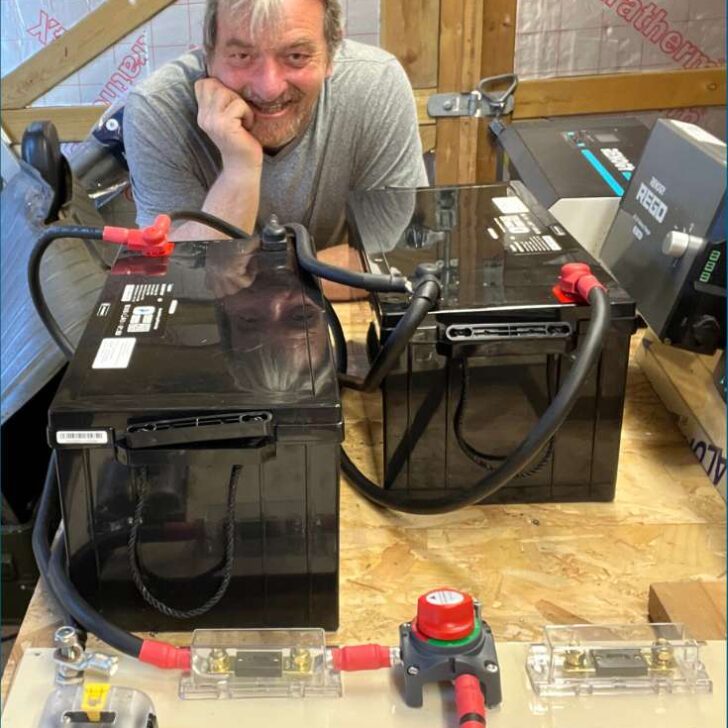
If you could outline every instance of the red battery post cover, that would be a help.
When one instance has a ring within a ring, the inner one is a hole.
[[[474,619],[475,615],[473,600],[471,596],[458,590],[447,588],[440,588],[427,592],[418,598],[417,615],[413,628],[423,637],[445,641],[454,641],[462,639],[471,634],[475,627]]]
[[[125,245],[129,250],[140,253],[145,256],[152,257],[170,256],[175,246],[168,238],[171,221],[170,217],[166,215],[158,215],[153,225],[138,229],[132,229],[109,226],[103,227],[103,241]]]
[[[589,264],[576,262],[563,265],[560,272],[559,282],[553,289],[554,296],[562,303],[588,303],[590,291],[596,287],[606,290],[605,288],[592,273]]]

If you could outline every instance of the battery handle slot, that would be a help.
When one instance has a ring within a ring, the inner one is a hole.
[[[180,463],[186,465],[211,466],[220,465],[257,465],[274,457],[276,452],[276,443],[266,439],[258,438],[254,440],[233,439],[225,441],[222,448],[219,443],[208,442],[206,446],[194,445],[179,448],[153,447],[136,449],[119,442],[116,447],[116,460],[122,464],[131,467],[159,466]]]
[[[220,415],[192,416],[156,420],[128,424],[124,440],[128,449],[142,449],[173,445],[187,446],[203,442],[220,442],[253,438],[272,438],[274,434],[273,419],[270,412],[236,412]]]

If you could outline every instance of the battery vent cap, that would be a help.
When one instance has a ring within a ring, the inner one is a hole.
[[[474,629],[474,604],[471,596],[467,594],[451,588],[439,588],[428,592],[419,597],[417,609],[417,631],[424,636],[429,638],[446,641],[453,641],[463,639],[472,633]]]

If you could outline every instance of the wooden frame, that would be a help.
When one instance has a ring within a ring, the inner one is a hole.
[[[2,79],[0,93],[2,109],[20,109],[29,105],[143,23],[171,4],[174,0],[146,0],[142,3],[131,4],[126,0],[105,0],[107,1]]]

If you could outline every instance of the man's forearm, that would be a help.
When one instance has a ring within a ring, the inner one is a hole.
[[[209,191],[202,207],[202,211],[218,217],[252,235],[255,227],[260,199],[260,171],[243,175],[224,170]],[[193,240],[222,239],[228,236],[203,224],[192,222],[188,222],[175,229],[171,236],[172,240]]]

